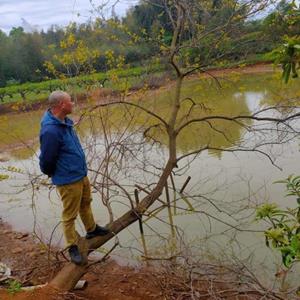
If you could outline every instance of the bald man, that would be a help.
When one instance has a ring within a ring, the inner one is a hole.
[[[72,112],[73,105],[70,95],[63,91],[53,91],[48,98],[49,104],[49,108],[45,113],[41,121],[40,140],[40,167],[41,171],[52,179],[52,183],[56,186],[61,198],[63,206],[62,219],[64,234],[70,257],[72,262],[79,265],[83,263],[83,259],[78,247],[78,241],[79,235],[75,229],[75,219],[79,214],[87,232],[86,237],[88,239],[98,236],[105,235],[109,232],[107,228],[99,226],[95,223],[91,207],[91,190],[89,180],[87,176],[87,168],[85,156],[82,148],[73,126],[73,121],[66,116]]]

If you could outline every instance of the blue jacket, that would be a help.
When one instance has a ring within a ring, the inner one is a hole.
[[[73,121],[67,117],[64,122],[53,116],[51,112],[47,111],[44,115],[41,122],[40,141],[41,151],[39,159],[40,159],[40,168],[43,173],[51,177],[54,185],[63,185],[72,183],[78,181],[87,175],[87,167],[84,153],[78,138],[73,128]]]

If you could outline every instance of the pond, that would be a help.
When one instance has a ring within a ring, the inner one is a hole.
[[[191,179],[184,192],[185,196],[172,192],[172,181],[168,182],[172,208],[172,218],[175,226],[176,244],[172,239],[168,211],[159,209],[159,202],[151,209],[153,217],[144,217],[144,226],[149,256],[165,257],[171,253],[190,251],[196,256],[201,254],[202,259],[216,259],[220,261],[233,261],[246,264],[254,270],[259,270],[260,277],[268,282],[272,281],[280,265],[280,259],[277,254],[265,247],[263,231],[264,226],[255,222],[255,207],[264,202],[274,202],[284,207],[294,205],[295,199],[285,197],[284,186],[272,183],[293,174],[299,174],[299,137],[282,144],[268,144],[272,137],[272,132],[264,135],[265,143],[259,149],[268,153],[268,157],[258,152],[239,151],[231,152],[232,146],[241,145],[249,147],[257,142],[253,133],[233,122],[218,120],[213,122],[191,125],[178,136],[178,156],[185,155],[209,144],[210,148],[193,157],[182,159],[174,173],[174,181],[178,191],[189,175]],[[136,185],[150,188],[156,181],[167,156],[168,150],[166,136],[156,121],[134,107],[129,109],[122,105],[118,107],[98,109],[86,115],[77,126],[88,160],[91,180],[95,187],[93,194],[93,210],[99,224],[109,223],[109,212],[102,204],[107,202],[116,219],[131,206],[118,186],[122,184],[132,196]],[[43,111],[33,111],[20,114],[12,114],[0,117],[0,145],[2,162],[0,173],[10,175],[9,179],[0,181],[0,216],[17,230],[34,231],[43,241],[63,245],[60,226],[56,226],[60,221],[61,204],[56,192],[45,176],[41,176],[38,166],[38,138],[39,124]],[[300,98],[300,87],[296,81],[284,86],[279,79],[280,73],[274,73],[241,75],[236,72],[219,80],[195,77],[186,80],[182,92],[183,106],[178,119],[178,127],[189,117],[213,115],[231,116],[248,115],[269,105],[275,105],[289,99]],[[131,99],[145,108],[153,111],[166,119],[170,112],[170,101],[174,93],[174,84],[159,90],[134,94]],[[119,235],[121,248],[114,254],[122,262],[132,258],[140,260],[142,249],[138,224],[133,224]],[[114,182],[109,192],[104,188],[108,182],[103,179],[102,173],[108,174]],[[75,119],[83,112],[84,108],[78,108]],[[105,169],[105,162],[110,162],[110,167]],[[160,201],[167,200],[164,193]],[[256,125],[250,120],[246,125]],[[108,249],[112,242],[101,250]],[[78,227],[82,230],[82,224],[78,222]],[[140,197],[146,194],[140,191]],[[295,126],[300,127],[299,121]]]

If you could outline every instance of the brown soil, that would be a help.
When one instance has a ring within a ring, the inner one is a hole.
[[[0,277],[0,300],[44,300],[79,299],[102,300],[142,300],[191,299],[190,294],[189,285],[181,274],[177,267],[171,271],[161,267],[142,266],[138,268],[119,266],[114,260],[109,259],[101,264],[97,264],[91,267],[88,272],[82,279],[87,281],[87,286],[82,290],[76,290],[69,292],[54,289],[47,284],[53,277],[58,270],[62,267],[65,261],[61,255],[55,255],[59,249],[52,249],[50,252],[45,246],[41,244],[28,233],[22,233],[13,231],[9,225],[2,222],[0,217],[0,262],[8,266],[12,271],[12,279],[17,280],[22,283],[22,287],[31,286],[44,285],[42,287],[24,291],[9,291],[9,287],[8,282],[1,281],[1,274]],[[211,282],[210,280],[202,278],[203,279],[193,283],[198,295],[195,299],[211,299],[211,295],[219,295],[218,299],[235,299],[239,300],[248,299],[258,299],[262,296],[256,291],[249,291],[246,295],[237,291],[241,287],[228,286],[228,284]]]
[[[238,72],[240,74],[253,74],[262,73],[273,72],[274,68],[273,64],[267,63],[259,63],[255,64],[246,66],[238,66],[230,68],[223,69],[219,69],[219,68],[209,70],[203,75],[207,76],[211,76],[211,75],[219,77],[230,75],[230,74]]]
[[[18,300],[33,299],[37,300],[58,299],[110,299],[108,300],[121,299],[127,300],[136,299],[163,299],[161,292],[157,286],[153,283],[153,272],[148,269],[141,268],[137,269],[129,267],[122,267],[112,260],[108,260],[100,265],[94,265],[82,279],[87,280],[88,286],[82,291],[76,291],[73,293],[67,293],[55,290],[46,286],[32,291],[23,291],[12,294],[7,291],[8,285],[3,283],[1,288],[1,281],[0,284],[0,300],[14,299]],[[12,272],[12,277],[22,283],[22,286],[32,286],[44,284],[50,281],[58,270],[64,263],[62,256],[58,256],[59,262],[55,257],[59,249],[53,249],[49,252],[47,248],[27,233],[14,232],[9,225],[0,221],[0,262],[8,266]]]

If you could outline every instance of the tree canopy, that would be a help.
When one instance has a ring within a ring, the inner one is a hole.
[[[147,62],[151,57],[159,55],[161,49],[159,44],[153,42],[159,35],[163,44],[167,45],[171,43],[173,26],[172,21],[175,17],[175,9],[167,6],[165,0],[157,0],[150,2],[141,0],[138,4],[131,8],[121,20],[114,16],[104,21],[99,19],[83,24],[72,23],[66,28],[54,26],[46,31],[26,33],[22,27],[12,28],[8,35],[0,30],[0,87],[17,83],[36,82],[55,77],[45,66],[45,61],[49,62],[54,65],[56,69],[62,71],[64,67],[64,62],[56,57],[65,54],[65,48],[61,46],[71,33],[77,44],[95,54],[92,64],[95,71],[106,71],[111,67],[109,61],[109,53],[124,57],[124,64],[135,65],[140,65]],[[299,19],[299,9],[294,1],[283,0],[272,10],[258,18],[241,18],[240,22],[235,22],[235,26],[226,31],[226,35],[222,39],[222,43],[216,44],[214,48],[208,48],[212,41],[225,33],[221,30],[211,30],[230,18],[232,11],[238,9],[234,6],[237,1],[224,1],[211,0],[202,2],[199,6],[193,5],[190,27],[181,38],[188,40],[193,29],[196,31],[205,28],[205,38],[201,39],[201,45],[197,45],[184,53],[186,61],[190,63],[200,59],[206,64],[214,65],[213,57],[222,55],[224,63],[249,60],[271,52],[283,43],[287,36],[299,37],[300,32]],[[77,72],[70,69],[69,76],[76,76]],[[123,40],[122,46],[115,41]],[[244,9],[241,4],[240,10]],[[148,40],[144,39],[147,34]]]

